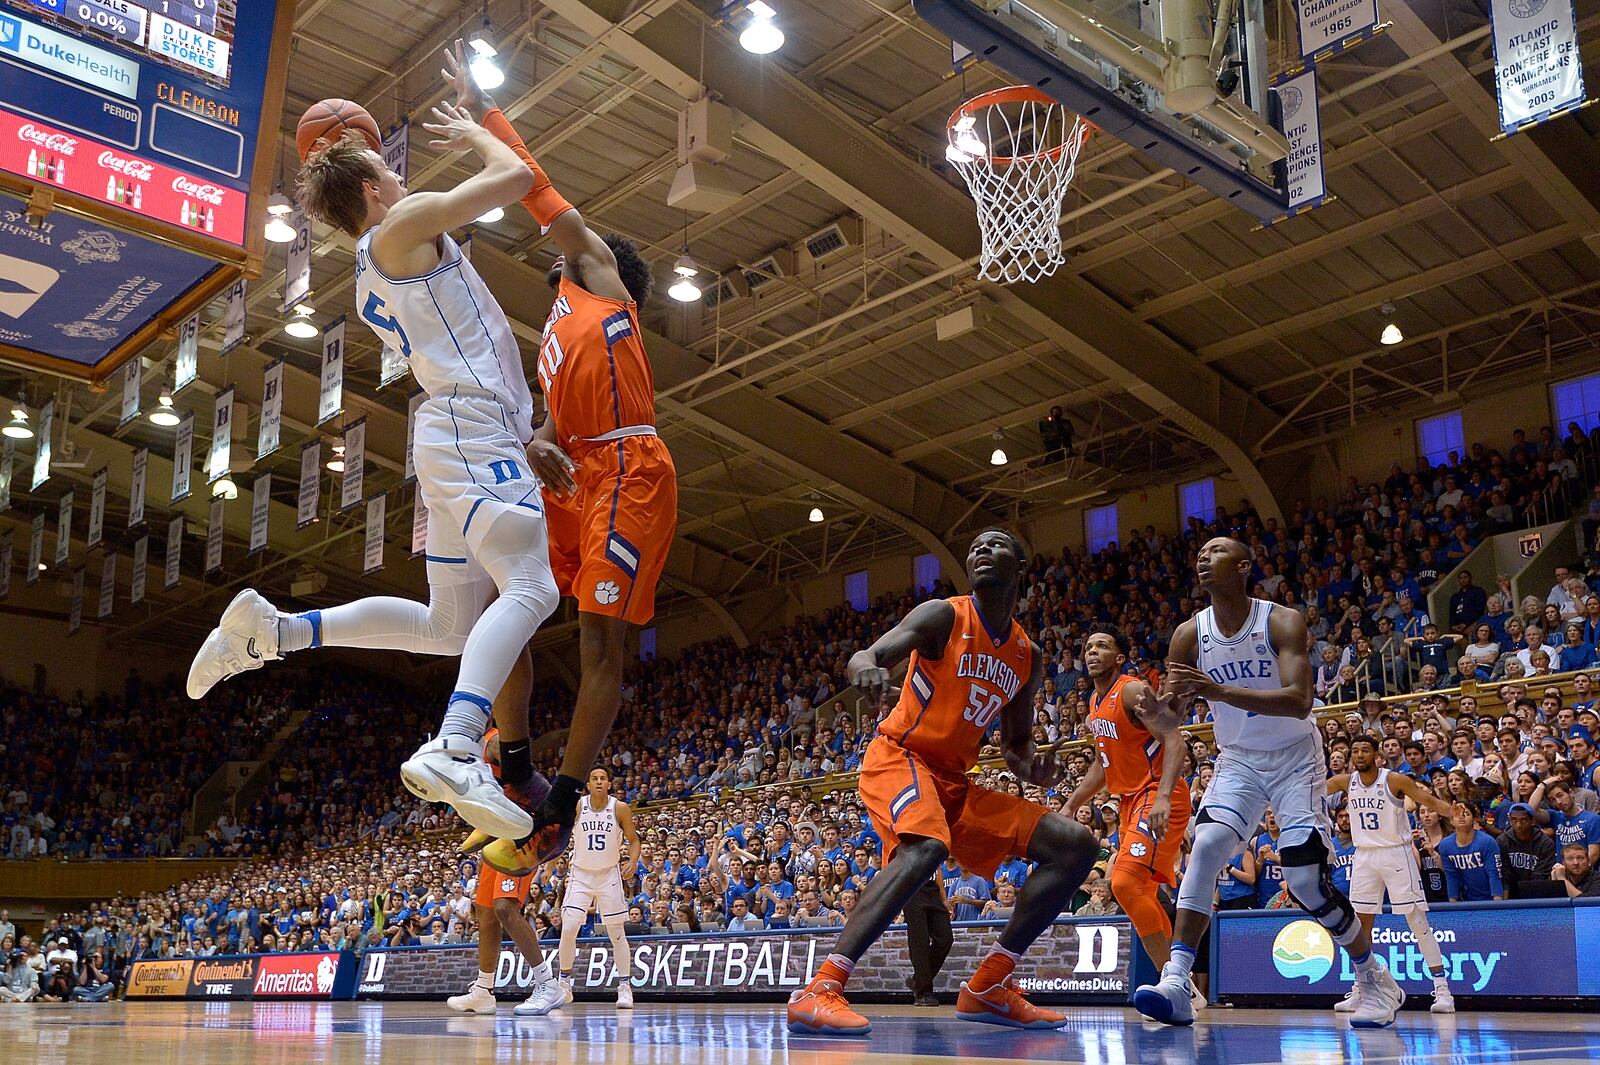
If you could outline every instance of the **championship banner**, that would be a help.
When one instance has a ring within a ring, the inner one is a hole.
[[[385,163],[400,179],[403,185],[408,179],[409,161],[409,119],[404,119],[383,134],[381,142],[381,155]]]
[[[74,493],[70,490],[59,499],[57,537],[54,558],[55,564],[59,566],[67,563],[70,555],[74,502]]]
[[[344,512],[361,503],[364,492],[364,450],[366,418],[363,417],[345,427],[342,484],[339,509]]]
[[[1311,65],[1348,50],[1376,35],[1379,30],[1379,15],[1376,0],[1296,0],[1296,6],[1301,56],[1305,65]]]
[[[280,358],[268,366],[264,373],[260,422],[259,426],[257,456],[258,461],[275,452],[280,447],[283,399],[282,386],[284,371],[284,360]]]
[[[321,361],[317,425],[321,426],[342,412],[343,346],[346,320],[343,316],[323,331],[323,349]]]
[[[185,519],[181,514],[174,517],[169,521],[167,533],[163,587],[169,590],[177,586],[180,579],[181,550]]]
[[[407,370],[406,360],[403,354],[387,345],[382,345],[380,353],[380,378],[377,386],[380,390],[392,384],[404,376]]]
[[[135,542],[133,554],[133,568],[130,584],[130,602],[135,605],[141,603],[145,598],[148,558],[149,536],[142,536]]]
[[[230,469],[233,403],[234,388],[230,386],[215,394],[214,403],[214,413],[213,428],[206,467],[207,482],[211,484],[227,475]]]
[[[1584,103],[1585,94],[1574,0],[1491,0],[1490,6],[1500,124],[1505,136],[1555,117],[1557,113]]]
[[[132,460],[132,470],[130,486],[130,499],[127,528],[134,529],[145,522],[145,502],[149,452],[148,448],[139,448],[134,453]]]
[[[805,985],[827,957],[839,932],[836,927],[777,932],[630,937],[634,987],[678,999],[773,1000]],[[1030,948],[1016,970],[1017,984],[1037,1002],[1125,1005],[1132,988],[1132,929],[1124,916],[1105,918],[1060,918]],[[479,970],[476,944],[366,951],[362,957],[356,992],[358,998],[441,998],[471,983]],[[905,977],[911,971],[905,929],[891,928],[868,950],[852,973],[851,988],[877,1000],[911,1000]],[[1000,933],[1001,923],[962,924],[950,956],[935,983],[935,991],[954,995],[961,979],[978,965]],[[612,997],[617,982],[609,939],[580,939],[573,975],[573,988],[580,998]],[[526,997],[532,986],[533,968],[514,950],[502,949],[495,971],[495,994],[502,998]]]
[[[272,474],[266,473],[258,476],[253,484],[249,549],[248,553],[253,555],[265,549],[267,540]]]
[[[1320,115],[1316,69],[1308,67],[1298,74],[1276,82],[1272,89],[1279,94],[1283,131],[1291,149],[1286,163],[1289,197],[1286,219],[1318,206],[1327,198],[1320,127]]]
[[[142,357],[134,357],[124,366],[123,377],[122,399],[119,426],[126,426],[139,416],[140,409],[142,382]]]
[[[103,536],[103,529],[107,490],[108,470],[105,466],[93,475],[91,491],[91,500],[86,537],[86,546],[93,547],[101,543]]]
[[[383,569],[384,533],[384,526],[386,514],[386,495],[379,493],[367,501],[364,546],[364,575]]]
[[[15,455],[15,441],[9,437],[0,442],[0,512],[10,509],[11,501],[11,492]]]
[[[207,527],[206,547],[203,573],[209,574],[220,569],[222,561],[225,499],[217,497],[211,501]]]
[[[245,281],[239,280],[229,289],[223,318],[224,334],[220,354],[225,355],[244,341],[246,324]]]
[[[84,586],[84,569],[80,567],[73,572],[68,631],[69,636],[77,634],[81,630]]]
[[[31,490],[36,490],[48,479],[51,459],[51,443],[53,426],[54,400],[53,398],[40,407],[36,451],[32,474]]]
[[[102,621],[109,619],[113,610],[116,575],[116,554],[107,552],[102,562],[101,577],[96,619]]]
[[[179,393],[196,379],[198,370],[198,340],[200,321],[199,315],[195,314],[181,324],[179,332],[179,340],[175,358],[174,379],[174,394]]]
[[[192,411],[185,414],[176,429],[172,482],[171,501],[177,503],[189,497],[191,489],[191,475],[194,421],[194,415]]]
[[[0,537],[0,600],[8,598],[10,589],[14,547],[14,530],[7,530]]]
[[[416,475],[414,460],[415,432],[416,418],[418,409],[427,398],[426,393],[419,389],[412,393],[408,400],[405,453],[403,479],[407,482],[415,481]]]
[[[302,446],[297,506],[297,529],[303,529],[316,521],[318,516],[320,479],[319,475],[321,444],[320,439],[312,439]]]
[[[414,495],[414,505],[411,532],[411,545],[410,554],[414,558],[424,554],[426,549],[428,526],[428,510],[419,489]]]
[[[309,295],[311,284],[311,224],[306,214],[297,208],[288,215],[285,221],[295,232],[294,240],[287,245],[285,280],[283,291],[282,312],[288,314]]]
[[[25,573],[24,584],[30,586],[38,581],[43,558],[43,546],[45,519],[45,513],[39,512],[33,518],[31,524],[28,564]]]
[[[169,959],[157,961],[135,961],[130,966],[124,993],[124,998],[179,998],[186,997],[191,972],[197,961],[190,959]]]

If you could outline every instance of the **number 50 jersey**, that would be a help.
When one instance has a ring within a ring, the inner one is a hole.
[[[1014,618],[999,635],[988,631],[971,594],[947,600],[955,611],[955,619],[942,656],[933,660],[913,651],[896,707],[879,726],[878,732],[933,764],[962,774],[975,763],[986,734],[997,723],[1000,710],[1015,697],[1033,669],[1031,641]]]
[[[404,356],[415,379],[430,398],[478,393],[491,395],[500,401],[508,420],[506,427],[524,445],[531,439],[533,402],[517,343],[504,312],[456,243],[447,234],[439,236],[440,264],[426,274],[412,278],[389,278],[373,263],[370,247],[377,227],[364,233],[357,243],[356,288],[358,314],[386,346]]]

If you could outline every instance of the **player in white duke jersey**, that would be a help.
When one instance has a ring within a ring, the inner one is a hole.
[[[1194,818],[1191,855],[1179,889],[1171,955],[1157,984],[1138,987],[1133,1003],[1143,1015],[1164,1023],[1189,1024],[1195,1019],[1188,988],[1196,950],[1210,923],[1216,878],[1243,841],[1253,835],[1269,804],[1280,826],[1277,848],[1285,885],[1293,899],[1348,952],[1355,969],[1359,996],[1350,1022],[1359,1028],[1391,1025],[1405,994],[1371,951],[1370,935],[1359,923],[1349,901],[1332,883],[1329,866],[1332,846],[1322,800],[1327,777],[1320,734],[1310,716],[1313,698],[1306,623],[1297,611],[1248,596],[1253,560],[1248,547],[1233,538],[1219,537],[1207,541],[1198,552],[1196,571],[1211,604],[1178,627],[1171,641],[1164,689],[1186,703],[1203,696],[1210,705],[1219,752],[1213,779]]]
[[[508,319],[449,233],[493,208],[514,204],[531,189],[533,177],[515,153],[463,112],[442,103],[427,128],[436,150],[476,152],[483,169],[449,191],[408,193],[398,178],[355,132],[308,155],[299,177],[299,200],[309,215],[356,238],[357,313],[389,347],[403,356],[428,398],[416,411],[413,447],[418,486],[428,510],[427,561],[429,603],[376,596],[328,609],[285,615],[251,588],[235,597],[193,661],[187,692],[197,699],[219,681],[294,651],[327,646],[382,648],[462,657],[439,733],[404,764],[400,773],[408,789],[426,800],[450,803],[468,823],[492,836],[522,837],[534,829],[527,807],[544,797],[535,790],[520,804],[508,797],[481,758],[481,747],[495,697],[524,658],[527,642],[557,605],[539,483],[530,471],[525,445],[531,438],[532,398]],[[511,788],[527,785],[532,778],[524,741],[518,759],[509,752],[510,737],[527,735],[523,721],[506,723],[505,783]]]
[[[1431,1012],[1450,1015],[1456,1008],[1447,980],[1444,959],[1427,917],[1428,907],[1406,802],[1430,807],[1447,819],[1462,805],[1445,802],[1410,778],[1379,765],[1380,740],[1364,733],[1351,740],[1351,772],[1330,778],[1325,788],[1331,796],[1344,791],[1355,851],[1350,883],[1350,899],[1363,929],[1369,934],[1387,896],[1392,912],[1404,915],[1431,974],[1434,988]],[[1354,990],[1334,1008],[1338,1013],[1353,1012],[1359,1000],[1358,990]]]
[[[618,1009],[633,1009],[631,951],[623,929],[628,910],[621,874],[621,865],[625,860],[630,868],[638,863],[641,847],[630,806],[610,794],[611,779],[608,770],[598,766],[589,773],[587,794],[581,799],[571,838],[570,870],[562,906],[562,925],[559,952],[562,988],[567,1002],[572,1002],[572,975],[579,931],[593,907],[612,944],[614,965],[618,980]],[[629,851],[625,859],[621,853],[624,841]]]

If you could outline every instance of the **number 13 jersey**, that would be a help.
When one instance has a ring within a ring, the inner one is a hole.
[[[1034,668],[1031,642],[1015,619],[1009,619],[1005,630],[998,634],[988,632],[972,595],[948,599],[956,614],[943,654],[935,660],[913,651],[897,705],[880,725],[878,732],[933,764],[962,774],[975,763],[986,734],[997,722],[1000,710],[1016,696]]]

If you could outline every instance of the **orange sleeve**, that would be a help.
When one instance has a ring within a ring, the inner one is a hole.
[[[486,115],[482,123],[485,128],[515,152],[535,175],[534,187],[521,202],[545,231],[555,219],[573,207],[553,186],[546,174],[528,151],[525,144],[501,110],[496,107]]]

